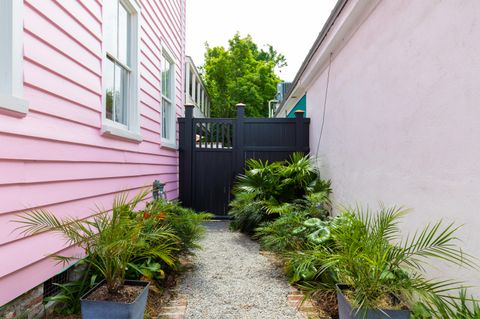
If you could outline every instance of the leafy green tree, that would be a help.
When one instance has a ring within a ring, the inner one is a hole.
[[[250,35],[243,38],[237,33],[229,42],[228,50],[221,46],[213,47],[206,46],[204,73],[204,78],[211,101],[211,117],[234,117],[236,113],[235,104],[240,103],[246,103],[246,117],[264,117],[268,115],[268,101],[274,98],[277,86],[281,79],[275,74],[275,67],[280,68],[286,65],[285,57],[274,50],[271,45],[267,45],[267,50],[259,49]]]

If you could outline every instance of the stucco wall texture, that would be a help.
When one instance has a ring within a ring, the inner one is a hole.
[[[381,1],[341,50],[333,54],[323,133],[319,144],[327,74],[326,68],[308,90],[307,112],[313,121],[310,130],[311,152],[318,155],[323,175],[332,179],[334,203],[345,205],[359,204],[374,209],[382,202],[386,205],[401,205],[413,209],[401,226],[405,234],[431,222],[441,219],[463,226],[458,234],[464,249],[480,258],[480,1],[409,1]],[[449,267],[434,262],[430,271],[432,276],[442,275],[465,280],[471,285],[480,286],[480,272]]]

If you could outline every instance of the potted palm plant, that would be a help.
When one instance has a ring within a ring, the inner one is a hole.
[[[357,209],[345,211],[345,216],[349,216],[351,222],[338,224],[338,228],[334,223],[330,229],[333,240],[333,246],[317,246],[317,255],[322,261],[321,273],[327,270],[335,271],[340,282],[337,286],[337,294],[340,319],[361,318],[378,319],[389,318],[410,319],[410,308],[419,301],[433,313],[438,313],[438,309],[448,309],[452,301],[447,292],[461,288],[461,283],[456,281],[427,279],[424,272],[432,258],[461,266],[476,267],[473,257],[461,251],[454,243],[456,239],[454,234],[458,228],[452,224],[442,227],[441,222],[429,225],[406,239],[401,239],[398,225],[399,219],[406,214],[406,210],[394,207],[389,209],[382,207],[378,213],[374,214]]]
[[[172,265],[174,261],[173,255],[175,251],[178,238],[168,229],[164,227],[158,227],[145,231],[143,224],[134,217],[135,207],[145,198],[149,191],[144,190],[128,201],[128,194],[121,194],[115,198],[112,210],[100,209],[93,217],[86,219],[67,218],[59,219],[52,213],[43,209],[30,211],[20,215],[17,221],[22,224],[18,229],[26,236],[42,232],[49,231],[60,233],[65,239],[68,246],[76,245],[83,249],[85,256],[54,256],[57,260],[67,263],[85,257],[83,261],[102,275],[104,279],[81,298],[81,306],[82,318],[87,319],[107,318],[140,319],[144,317],[144,312],[147,300],[149,281],[126,280],[125,275],[132,258],[140,256],[160,258],[166,263]]]

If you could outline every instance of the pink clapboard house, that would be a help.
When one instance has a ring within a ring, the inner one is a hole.
[[[44,234],[24,238],[15,232],[15,214],[29,208],[46,207],[59,216],[88,217],[97,204],[108,208],[117,192],[127,190],[133,193],[157,180],[165,183],[168,198],[176,198],[178,194],[178,137],[176,118],[183,115],[183,86],[185,54],[185,0],[0,0],[0,307],[36,287],[63,269],[47,256],[63,250],[63,240],[56,235]]]

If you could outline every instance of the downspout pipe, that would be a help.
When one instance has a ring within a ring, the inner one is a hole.
[[[270,118],[274,117],[275,112],[275,108],[272,107],[272,105],[273,103],[278,104],[279,102],[278,100],[272,99],[274,100],[269,100],[268,103],[268,117]]]

